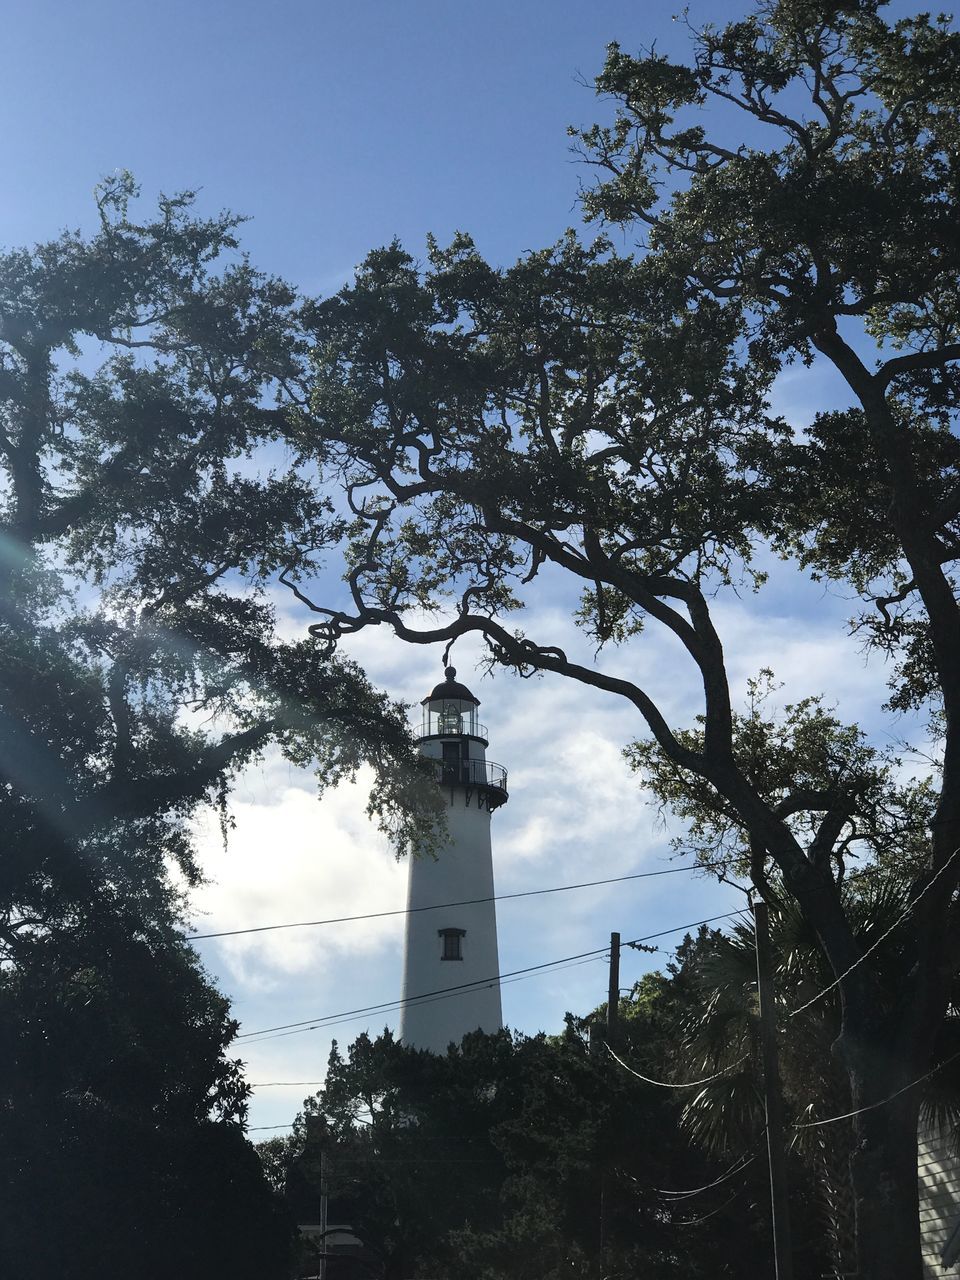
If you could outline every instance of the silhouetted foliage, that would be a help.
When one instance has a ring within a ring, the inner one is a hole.
[[[702,1230],[694,1220],[723,1203],[716,1199],[692,1212],[686,1201],[662,1193],[710,1183],[720,1168],[691,1147],[679,1131],[680,1101],[672,1094],[640,1084],[608,1056],[589,1051],[586,1021],[570,1017],[560,1037],[473,1033],[443,1056],[404,1048],[387,1032],[373,1042],[363,1034],[343,1054],[333,1047],[326,1088],[308,1102],[285,1149],[289,1189],[310,1204],[319,1186],[321,1155],[330,1198],[330,1221],[348,1225],[364,1244],[376,1274],[386,1277],[474,1275],[489,1280],[552,1280],[555,1276],[594,1276],[600,1259],[608,1276],[740,1276],[762,1267],[765,1247],[763,1195],[756,1210],[757,1178],[741,1177],[733,1187],[739,1206]],[[630,1010],[624,1051],[648,1061],[666,1047],[648,999]]]
[[[504,270],[488,265],[465,234],[444,249],[432,242],[423,268],[396,243],[370,254],[353,283],[314,311],[317,377],[311,416],[298,423],[297,446],[338,463],[355,513],[347,607],[317,599],[314,632],[330,641],[374,624],[420,644],[483,636],[492,662],[523,673],[557,673],[627,701],[653,744],[634,755],[662,800],[693,820],[696,846],[748,868],[759,893],[797,905],[839,984],[842,1019],[834,1045],[857,1116],[849,1133],[861,1272],[878,1280],[920,1280],[915,1150],[919,1080],[932,1068],[957,965],[960,900],[960,619],[954,570],[960,551],[960,253],[957,158],[960,153],[960,37],[947,20],[923,15],[884,21],[883,4],[761,0],[741,20],[691,31],[688,62],[611,47],[596,88],[614,103],[612,122],[571,133],[599,180],[582,193],[587,215],[637,234],[637,255],[618,254],[607,237],[584,246],[574,234]],[[861,637],[891,663],[890,710],[929,708],[945,749],[905,785],[898,761],[810,696],[777,716],[735,716],[715,599],[764,584],[763,560],[773,549],[816,578],[842,582],[862,596]],[[533,637],[508,624],[537,588],[541,573],[562,574],[583,593],[577,620],[602,649],[662,627],[683,656],[703,707],[698,726],[672,724],[635,667],[617,674],[567,655],[558,636]],[[870,863],[878,854],[910,904],[895,947],[866,955],[842,883],[855,854]],[[788,369],[799,380],[819,360],[840,390],[812,421],[786,421],[769,407],[774,379]]]
[[[355,666],[328,656],[316,642],[285,643],[278,635],[268,587],[280,571],[293,581],[340,532],[341,523],[310,477],[299,478],[274,447],[302,383],[304,351],[296,297],[285,284],[256,273],[237,251],[236,217],[197,218],[189,194],[163,200],[152,221],[133,219],[134,184],[123,174],[100,187],[98,230],[0,254],[0,988],[0,1193],[4,1201],[0,1270],[25,1277],[281,1275],[289,1237],[241,1129],[247,1097],[238,1066],[225,1056],[237,1027],[182,938],[182,889],[197,882],[191,819],[213,803],[227,826],[226,796],[235,773],[271,746],[299,766],[315,763],[322,786],[372,763],[375,776],[371,805],[399,844],[430,825],[432,809],[399,709],[373,690]]]

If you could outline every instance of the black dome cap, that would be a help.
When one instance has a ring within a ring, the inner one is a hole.
[[[421,706],[435,700],[457,700],[469,702],[476,706],[480,705],[479,700],[463,685],[456,681],[456,669],[449,665],[445,670],[445,680],[436,686],[428,696],[422,700]]]

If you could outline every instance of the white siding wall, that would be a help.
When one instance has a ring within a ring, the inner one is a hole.
[[[925,1276],[928,1280],[959,1275],[960,1271],[954,1266],[943,1272],[940,1265],[940,1253],[960,1214],[960,1161],[957,1157],[953,1135],[947,1130],[941,1130],[928,1124],[921,1123],[918,1139],[918,1167],[920,1202],[920,1223]]]

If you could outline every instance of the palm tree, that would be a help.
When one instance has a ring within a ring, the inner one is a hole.
[[[849,1273],[854,1244],[854,1202],[849,1173],[849,1121],[822,1123],[852,1110],[845,1073],[831,1049],[840,1031],[839,1000],[821,950],[797,907],[787,900],[771,912],[771,947],[774,959],[781,1075],[791,1151],[810,1176],[833,1274]],[[704,1080],[683,1108],[681,1122],[693,1139],[713,1154],[723,1155],[758,1150],[766,1127],[760,1059],[755,946],[752,924],[740,923],[727,934],[704,929],[683,955],[690,993],[678,1012],[669,1068],[673,1080]],[[897,928],[907,906],[902,887],[861,875],[847,886],[848,908],[863,949],[874,948],[880,970],[902,966],[913,940],[909,928]],[[949,1015],[944,1024],[933,1074],[923,1084],[923,1116],[956,1131],[960,1117],[960,1072],[954,1058],[960,1048],[960,1018]]]

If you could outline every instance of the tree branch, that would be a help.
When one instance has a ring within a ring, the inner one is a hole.
[[[880,385],[884,390],[893,379],[902,374],[918,370],[940,368],[953,361],[960,360],[960,343],[953,343],[933,350],[916,352],[903,356],[890,359],[881,366],[876,375]]]

